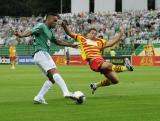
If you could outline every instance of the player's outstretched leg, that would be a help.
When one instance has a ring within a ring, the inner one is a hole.
[[[96,90],[100,87],[111,86],[109,85],[117,84],[119,80],[116,73],[112,71],[104,70],[103,73],[107,79],[102,81],[100,81],[96,83],[92,83],[91,82],[90,87],[92,91],[92,94],[94,94]]]
[[[110,80],[102,80],[104,81],[100,81],[95,83],[91,83],[90,85],[91,91],[92,89],[92,94],[94,94],[96,90],[100,87],[109,86],[111,84]]]
[[[101,66],[101,70],[105,70],[117,72],[131,71],[133,71],[133,68],[129,62],[130,61],[125,61],[125,66],[121,65],[114,65],[110,63],[106,62],[104,62]]]
[[[34,98],[34,103],[37,104],[47,104],[47,103],[44,98],[45,95],[52,86],[53,85],[51,81],[47,80],[46,80],[43,85],[39,92]]]
[[[73,99],[71,100],[76,100],[76,97],[74,97],[73,93],[69,91],[67,86],[64,80],[59,73],[55,73],[53,76],[54,81],[56,82],[61,89],[63,93],[63,96],[66,98]]]
[[[125,66],[121,65],[113,65],[112,63],[104,62],[101,66],[101,70],[105,70],[117,72],[131,71],[133,71],[133,68],[128,58],[127,62],[125,59]]]

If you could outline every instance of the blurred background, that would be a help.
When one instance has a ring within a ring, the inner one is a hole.
[[[124,58],[130,58],[135,66],[140,64],[145,65],[154,65],[154,63],[147,63],[152,62],[157,59],[160,54],[160,0],[6,0],[4,1],[0,1],[0,53],[1,58],[7,58],[9,53],[8,50],[10,44],[15,42],[17,49],[17,56],[31,56],[34,51],[34,42],[32,37],[22,38],[17,38],[13,35],[13,31],[25,32],[29,30],[36,24],[43,21],[44,17],[47,13],[52,12],[60,14],[61,18],[66,22],[72,32],[84,34],[85,35],[87,30],[92,27],[95,27],[98,31],[97,37],[103,38],[107,41],[111,41],[113,38],[119,31],[121,24],[125,27],[126,31],[125,35],[122,39],[122,41],[113,47],[104,49],[102,52],[105,58],[117,58],[112,61],[114,63],[124,62]],[[50,54],[59,56],[57,58],[64,56],[62,59],[65,63],[66,56],[75,56],[80,58],[80,51],[75,49],[57,46],[53,44],[51,45]],[[61,27],[57,26],[54,30],[56,34],[57,39],[61,39],[68,42],[73,42],[74,40],[67,36]],[[150,61],[144,62],[143,56],[157,56],[153,58],[155,59],[150,58]],[[135,62],[133,58],[138,58],[139,63]],[[75,59],[79,62],[80,64],[82,60]]]

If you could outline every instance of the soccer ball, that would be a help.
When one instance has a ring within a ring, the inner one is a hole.
[[[80,91],[76,91],[75,93],[74,91],[74,96],[76,99],[75,103],[76,101],[76,104],[82,104],[85,100],[86,98],[84,94]]]

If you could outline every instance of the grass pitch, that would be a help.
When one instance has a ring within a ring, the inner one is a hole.
[[[31,66],[17,66],[15,70],[10,70],[10,66],[6,65],[1,65],[0,68],[0,121],[160,121],[160,67],[135,67],[135,72],[126,72],[118,74],[120,78],[120,83],[116,85],[108,87],[100,88],[96,91],[95,95],[92,95],[89,87],[89,83],[98,81],[104,78],[103,76],[98,73],[93,72],[86,66],[59,66],[58,68],[61,74],[65,80],[70,90],[73,91],[79,90],[83,92],[86,96],[86,102],[81,105],[77,105],[69,99],[64,99],[61,90],[55,84],[50,91],[46,94],[46,101],[50,104],[46,105],[36,105],[32,103],[33,98],[38,92],[42,85],[46,79],[41,72],[35,65]]]

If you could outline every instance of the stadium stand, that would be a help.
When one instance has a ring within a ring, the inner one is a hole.
[[[33,45],[19,44],[16,46],[17,54],[18,55],[33,55],[34,53],[34,46]],[[4,46],[4,45],[0,47],[0,55],[3,55],[1,56],[5,55],[9,55],[9,50],[8,46]],[[51,56],[52,55],[57,51],[59,51],[59,50],[64,48],[65,47],[60,47],[56,45],[51,45],[50,52]]]
[[[118,13],[116,12],[93,13],[87,13],[71,14],[73,13],[65,14],[61,14],[62,19],[66,21],[68,25],[72,32],[75,32],[85,34],[87,30],[91,27],[93,27],[97,28],[98,32],[98,36],[105,39],[109,41],[113,39],[114,34],[119,31],[120,24],[121,22],[124,26],[126,30],[126,37],[124,41],[118,45],[119,46],[115,48],[117,55],[131,55],[136,48],[134,47],[134,43],[138,42],[142,40],[159,40],[160,36],[160,12],[159,10],[151,11],[144,10],[141,10],[137,11],[126,11]],[[12,34],[12,30],[14,30],[22,32],[26,31],[32,28],[36,23],[41,22],[43,21],[43,17],[37,17],[31,16],[33,17],[22,17],[18,18],[10,17],[6,17],[0,18],[0,33],[1,37],[0,38],[0,42],[3,46],[1,48],[0,55],[8,54],[6,45],[7,46],[10,41],[10,37]],[[17,46],[17,53],[21,55],[31,55],[33,52],[33,39],[34,38],[30,37],[29,38],[25,38],[18,40],[17,41],[18,45]],[[58,28],[54,30],[56,33],[56,37],[60,39],[65,39],[70,40],[70,38],[66,36],[66,35],[62,28],[60,27],[56,27]],[[56,50],[62,49],[54,45],[55,50],[51,48],[51,50],[52,55]],[[104,54],[108,55],[107,52]]]

